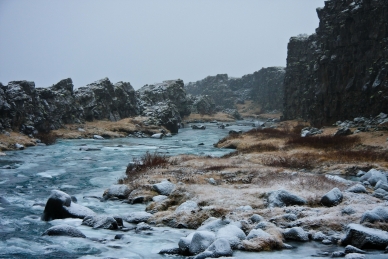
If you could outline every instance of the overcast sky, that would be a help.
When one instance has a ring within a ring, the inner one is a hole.
[[[151,84],[165,80],[181,78],[185,83],[202,79],[209,75],[226,73],[230,76],[237,77],[254,72],[264,67],[286,65],[287,44],[290,37],[302,33],[313,34],[319,23],[315,8],[324,6],[324,0],[165,0],[81,0],[0,0],[0,81],[4,84],[14,80],[28,80],[35,81],[37,87],[47,87],[65,78],[71,77],[76,88],[108,76],[113,83],[120,81],[129,82],[137,89],[146,84]]]

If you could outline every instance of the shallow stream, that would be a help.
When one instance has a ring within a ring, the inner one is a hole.
[[[174,229],[165,227],[153,227],[152,231],[137,233],[133,231],[125,232],[95,229],[81,225],[82,220],[76,219],[55,220],[48,222],[41,221],[40,217],[52,189],[59,189],[76,197],[79,204],[89,207],[99,214],[120,215],[143,210],[145,205],[131,205],[117,201],[100,202],[98,199],[82,198],[86,196],[96,196],[101,197],[105,189],[123,177],[128,162],[148,151],[166,152],[168,155],[189,154],[220,156],[231,150],[216,149],[212,145],[227,134],[232,129],[250,130],[252,122],[245,126],[234,126],[219,130],[215,124],[206,124],[207,130],[181,129],[178,135],[162,139],[146,139],[128,138],[104,140],[59,140],[55,145],[40,147],[31,147],[21,151],[6,152],[7,156],[0,157],[0,167],[11,169],[0,169],[0,196],[10,203],[0,202],[0,258],[132,258],[161,258],[170,257],[157,254],[161,249],[176,247],[180,237],[188,234],[191,230]],[[303,244],[295,244],[297,249],[271,252],[254,253],[235,251],[234,256],[238,258],[315,258],[320,254],[344,249],[336,246],[327,246],[314,242]],[[42,236],[43,232],[52,226],[59,224],[67,224],[75,226],[89,238],[75,238]],[[101,149],[98,151],[84,151],[79,149],[85,146]],[[368,258],[386,258],[386,255],[368,255]],[[115,239],[115,234],[124,234],[123,239]],[[171,258],[184,258],[176,255]]]

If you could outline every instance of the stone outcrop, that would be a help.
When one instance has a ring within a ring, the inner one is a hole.
[[[135,92],[130,83],[119,82],[114,85],[106,78],[75,90],[71,79],[67,78],[48,88],[35,88],[35,83],[28,81],[15,81],[9,82],[7,86],[1,85],[0,96],[0,130],[11,128],[15,130],[19,130],[27,134],[32,134],[36,130],[40,132],[46,132],[59,128],[65,124],[70,123],[81,123],[86,120],[91,121],[95,119],[108,119],[115,121],[130,116],[137,115]]]
[[[288,47],[287,65],[284,83],[284,119],[302,118],[309,120],[316,126],[331,124],[337,121],[363,116],[368,117],[377,115],[381,112],[388,113],[388,1],[360,0],[349,0],[337,1],[331,0],[325,2],[324,8],[318,8],[317,11],[320,22],[315,34],[310,36],[302,35],[291,38]]]
[[[112,121],[117,121],[124,118],[138,114],[136,107],[135,91],[134,90],[130,83],[119,82],[113,85],[108,78],[102,79],[87,85],[88,86],[78,88],[75,92],[75,98],[77,103],[82,107],[84,119],[88,121],[105,119],[109,119]]]
[[[186,92],[195,96],[203,95],[211,97],[214,101],[217,110],[219,110],[235,108],[235,104],[242,103],[247,100],[251,100],[261,105],[263,111],[281,110],[283,102],[283,82],[285,73],[285,69],[282,67],[267,67],[255,72],[252,74],[247,74],[240,78],[232,78],[225,74],[219,74],[215,76],[209,76],[202,80],[195,82],[191,82],[185,85]]]
[[[173,80],[165,81],[162,83],[151,85],[146,85],[136,92],[139,110],[141,115],[150,117],[149,124],[163,125],[173,133],[177,133],[183,117],[191,113],[191,109],[189,105],[190,102],[186,94],[183,81],[179,79],[177,80]]]
[[[161,84],[146,86],[135,92],[130,83],[122,82],[112,84],[108,78],[102,79],[74,90],[72,81],[69,77],[48,88],[35,88],[35,83],[28,81],[12,81],[5,86],[0,83],[0,130],[9,129],[17,130],[29,135],[61,128],[64,124],[79,123],[89,121],[107,119],[114,121],[133,116],[141,115],[150,116],[149,124],[164,125],[173,132],[177,132],[182,116],[189,115],[191,111],[190,103],[187,97],[182,80],[174,80],[166,81]]]

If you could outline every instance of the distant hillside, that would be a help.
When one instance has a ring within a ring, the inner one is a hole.
[[[210,76],[196,82],[191,82],[185,85],[185,88],[188,94],[197,95],[207,95],[213,98],[217,109],[220,110],[227,108],[235,108],[236,103],[242,103],[246,100],[251,100],[260,105],[261,105],[263,111],[281,110],[283,102],[283,82],[285,73],[285,69],[282,67],[268,67],[255,72],[252,74],[247,74],[240,78],[231,78],[226,74],[219,74],[215,76]]]

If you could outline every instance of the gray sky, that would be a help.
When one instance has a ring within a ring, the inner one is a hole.
[[[108,76],[112,82],[123,81],[130,82],[137,89],[146,84],[151,84],[165,80],[181,78],[185,83],[202,79],[207,76],[223,73],[236,77],[251,73],[267,66],[286,66],[287,43],[290,37],[302,33],[313,34],[319,23],[315,9],[324,5],[324,0],[146,0],[33,0],[0,0],[0,81],[4,84],[14,80],[28,80],[35,81],[37,87],[47,87],[65,78],[71,77],[76,88]]]

